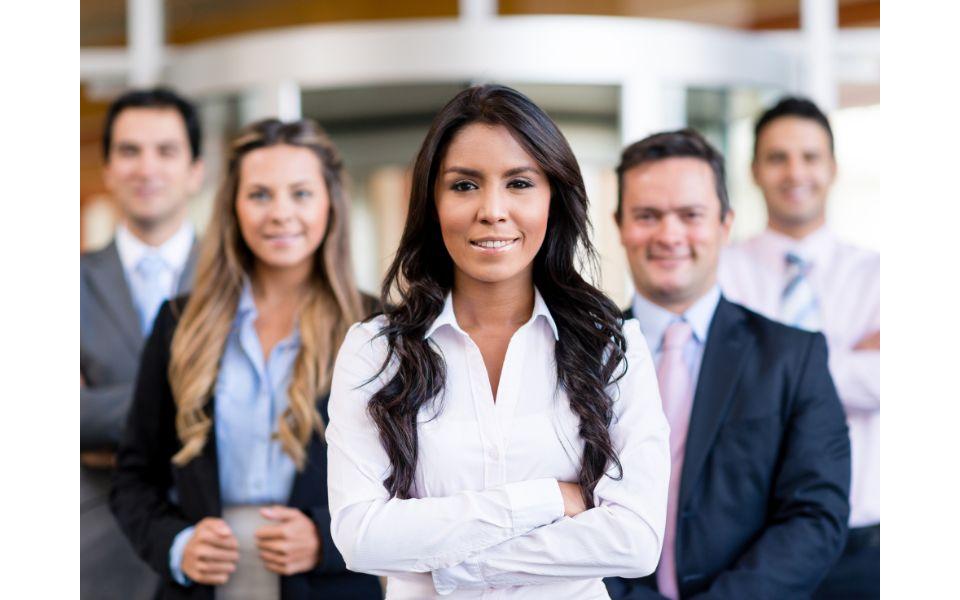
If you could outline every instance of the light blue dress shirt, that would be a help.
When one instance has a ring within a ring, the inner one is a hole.
[[[238,305],[237,313],[222,357],[214,394],[215,407],[214,432],[216,437],[220,493],[223,506],[279,504],[287,504],[296,473],[294,462],[283,450],[279,440],[273,438],[279,417],[288,406],[287,392],[300,345],[299,329],[296,325],[292,334],[275,345],[266,361],[254,325],[258,316],[250,282],[246,280]],[[192,525],[180,532],[175,538],[170,550],[170,568],[175,579],[184,586],[191,582],[181,570],[183,551],[194,530]]]
[[[634,297],[632,305],[634,316],[638,321],[654,360],[658,366],[662,353],[663,338],[667,328],[674,322],[683,320],[691,325],[692,334],[683,350],[683,354],[694,390],[696,390],[701,364],[710,326],[721,296],[720,288],[716,284],[680,316],[651,302],[638,293]]]
[[[188,222],[184,222],[170,238],[157,247],[150,246],[138,238],[123,224],[118,226],[115,237],[116,247],[131,294],[135,306],[141,317],[141,325],[145,336],[149,334],[154,319],[163,300],[176,295],[180,278],[186,266],[194,240],[193,226]]]

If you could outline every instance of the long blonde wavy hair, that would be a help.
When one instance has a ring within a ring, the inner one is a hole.
[[[316,252],[309,289],[299,314],[300,349],[296,358],[288,394],[290,404],[279,418],[275,436],[300,471],[306,463],[306,447],[313,431],[323,434],[324,424],[316,406],[317,397],[329,389],[333,360],[350,324],[363,319],[361,298],[352,275],[348,236],[348,207],[343,183],[342,162],[338,152],[322,129],[310,119],[289,123],[269,118],[247,126],[233,141],[225,176],[216,196],[212,217],[202,244],[194,286],[173,337],[168,375],[176,407],[176,431],[182,446],[171,461],[181,467],[200,454],[210,434],[212,422],[207,410],[218,374],[221,359],[236,314],[245,276],[253,273],[254,256],[241,235],[236,212],[236,203],[242,160],[249,152],[278,144],[308,148],[319,158],[329,198],[329,217],[324,237]]]

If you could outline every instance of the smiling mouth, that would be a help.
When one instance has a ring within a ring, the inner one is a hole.
[[[499,239],[477,240],[470,241],[470,244],[475,247],[486,250],[503,250],[513,246],[521,238],[515,238],[511,239]]]
[[[684,256],[648,256],[648,260],[656,262],[667,263],[675,263],[687,260],[691,258],[688,254]]]
[[[781,189],[781,193],[786,196],[792,198],[801,198],[806,197],[812,194],[812,189],[808,186],[790,186]]]
[[[162,189],[158,187],[145,187],[141,188],[138,188],[133,191],[138,196],[142,197],[155,196],[161,193]]]

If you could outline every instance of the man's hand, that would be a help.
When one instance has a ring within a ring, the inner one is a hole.
[[[261,515],[277,524],[260,527],[255,533],[256,543],[260,557],[267,569],[279,575],[291,575],[311,570],[318,564],[322,551],[320,539],[314,523],[300,510],[283,506],[277,505],[261,509]]]
[[[878,330],[865,336],[854,346],[854,351],[880,351],[880,330]]]
[[[80,461],[83,466],[94,469],[113,469],[116,465],[116,456],[114,452],[107,450],[97,450],[95,451],[82,451],[80,454]],[[81,370],[80,377],[80,385],[81,389],[86,387],[86,382]]]
[[[568,517],[573,517],[586,510],[586,509],[580,484],[565,482],[558,482],[563,499],[564,505],[564,514]]]
[[[194,582],[210,585],[221,585],[226,583],[235,570],[239,559],[238,544],[228,524],[220,518],[208,517],[201,520],[196,526],[192,536],[186,544],[181,564],[181,570]]]
[[[105,450],[96,450],[94,451],[81,451],[80,456],[81,464],[89,468],[100,469],[113,469],[116,465],[116,455],[113,451]]]

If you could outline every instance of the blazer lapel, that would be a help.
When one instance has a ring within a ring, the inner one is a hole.
[[[194,460],[189,463],[194,480],[191,487],[197,490],[204,514],[220,516],[222,512],[215,427],[211,427],[208,433],[208,437],[202,451]],[[215,396],[207,404],[205,411],[213,423],[215,417]]]
[[[678,507],[681,511],[691,495],[718,431],[724,419],[751,345],[748,337],[741,326],[743,317],[736,307],[721,297],[709,330],[707,343],[704,353],[693,404],[682,470]]]
[[[317,498],[326,498],[326,483],[327,479],[326,458],[326,445],[318,433],[314,431],[311,436],[307,449],[307,460],[303,471],[296,474],[288,501],[288,506],[295,507],[303,507]],[[324,424],[328,423],[327,405],[329,396],[325,394],[318,399],[317,406]]]
[[[195,275],[196,265],[199,253],[199,243],[194,241],[177,285],[177,294],[184,294],[188,292],[192,289],[193,280]]]
[[[125,276],[115,241],[112,241],[99,255],[98,260],[91,263],[89,269],[91,291],[96,294],[108,313],[112,315],[129,347],[139,354],[144,338],[141,331],[139,315],[133,301],[131,291]]]

